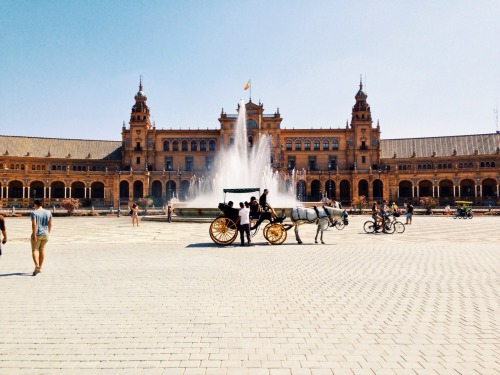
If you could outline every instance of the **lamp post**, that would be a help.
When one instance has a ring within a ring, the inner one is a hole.
[[[332,199],[331,188],[331,167],[332,165],[331,160],[328,165],[328,194],[328,199]]]
[[[381,202],[383,197],[382,190],[382,183],[380,177],[381,179],[381,176],[382,170],[380,169],[377,170],[379,178],[378,180],[379,190],[379,199]]]
[[[168,169],[168,184],[167,182],[168,190],[167,201],[170,201],[171,199],[171,181],[170,183],[171,177],[171,168],[169,164]]]
[[[321,181],[322,170],[321,169],[318,171],[319,179],[319,198],[320,202],[322,200],[322,196]]]
[[[118,173],[118,204],[117,213],[117,217],[120,217],[121,211],[121,175],[121,170],[119,170]]]
[[[181,192],[182,176],[182,172],[179,167],[178,171],[179,177],[179,188],[178,199],[181,200]]]

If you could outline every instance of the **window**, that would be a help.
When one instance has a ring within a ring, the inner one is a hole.
[[[333,140],[335,141],[332,141],[332,150],[338,150],[339,146],[339,144],[337,140]]]
[[[136,146],[135,151],[141,151],[141,142],[136,142]]]
[[[216,147],[216,144],[214,140],[211,140],[209,143],[209,151],[215,151]]]
[[[442,164],[438,164],[437,169],[442,169]]]
[[[286,150],[292,150],[292,141],[286,141]]]
[[[362,156],[362,161],[361,159],[362,164],[365,164],[366,162],[366,156]]]
[[[311,143],[308,139],[307,142],[306,140],[304,144],[305,146],[305,150],[310,150],[311,148]]]
[[[248,145],[249,147],[253,147],[253,138],[252,136],[248,136]]]
[[[185,167],[186,171],[191,171],[193,168],[193,161],[192,157],[188,157],[187,156],[186,161]]]
[[[459,163],[458,168],[462,169],[463,168],[463,164],[461,163]]]
[[[323,150],[328,150],[329,148],[329,142],[326,140],[324,140],[323,143]]]
[[[173,161],[171,157],[166,157],[165,160],[165,170],[169,171],[173,170]]]
[[[191,151],[197,151],[197,143],[196,141],[192,141],[191,144]]]
[[[495,162],[491,162],[491,168],[494,168],[495,166]]]
[[[312,170],[316,170],[316,158],[314,157],[310,157],[309,160],[309,169]]]
[[[140,157],[136,157],[136,164],[139,165],[140,163]]]
[[[213,157],[211,156],[207,156],[206,159],[206,168],[208,171],[212,170],[213,166]]]
[[[178,141],[174,141],[173,144],[173,151],[179,151],[179,143]]]
[[[295,144],[295,150],[300,150],[302,149],[302,145],[301,141],[296,141]]]
[[[200,151],[206,151],[206,140],[205,142],[204,140],[200,142]]]
[[[293,170],[295,167],[295,162],[296,164],[295,157],[293,156],[289,156],[288,158],[287,169],[289,170]]]
[[[36,166],[34,165],[32,165],[32,170],[36,170]]]
[[[484,168],[485,167],[485,163],[483,162],[481,162],[480,165],[481,168]]]
[[[188,151],[188,142],[186,141],[182,141],[182,151]]]
[[[315,140],[313,144],[314,146],[314,150],[320,150],[320,142],[317,140]]]
[[[234,138],[230,138],[230,145],[234,145]]]
[[[170,142],[168,141],[164,141],[163,144],[163,151],[169,151],[170,149]]]

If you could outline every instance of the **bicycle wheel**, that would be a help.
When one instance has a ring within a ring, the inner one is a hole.
[[[394,227],[396,232],[399,233],[403,233],[405,230],[405,226],[402,222],[398,221],[395,221],[393,224]]]
[[[384,232],[388,234],[393,234],[395,230],[395,224],[394,226],[392,222],[388,222],[384,223]]]
[[[339,230],[340,230],[344,229],[345,225],[343,221],[342,220],[338,220],[335,224],[335,228]]]
[[[374,222],[372,221],[368,221],[366,222],[365,222],[363,227],[365,232],[368,233],[375,233],[375,229]]]

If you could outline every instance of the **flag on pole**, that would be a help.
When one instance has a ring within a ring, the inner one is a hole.
[[[249,89],[250,87],[250,83],[251,85],[250,81],[250,79],[246,84],[244,88],[245,91]]]

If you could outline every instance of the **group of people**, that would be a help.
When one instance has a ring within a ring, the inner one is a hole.
[[[401,211],[395,202],[392,203],[391,207],[388,206],[386,200],[383,200],[382,204],[380,205],[376,202],[373,203],[372,208],[372,216],[377,226],[382,226],[384,222],[388,219],[389,214],[394,213],[399,213]],[[410,201],[405,204],[406,208],[406,225],[411,225],[414,207]]]
[[[34,210],[30,213],[31,225],[31,242],[32,258],[34,262],[35,268],[32,275],[35,276],[41,272],[45,256],[44,251],[49,238],[49,234],[52,228],[52,215],[50,211],[43,208],[41,200],[34,200]],[[5,218],[0,214],[0,230],[2,234],[2,239],[1,244],[6,244],[7,242],[7,235],[5,222]],[[1,245],[0,246],[0,255],[2,255]],[[0,210],[2,207],[2,203],[0,200]]]

